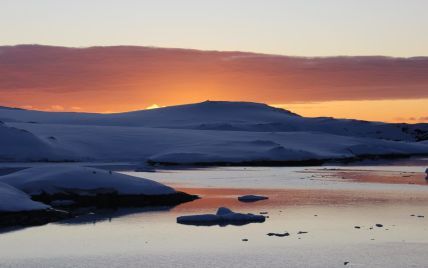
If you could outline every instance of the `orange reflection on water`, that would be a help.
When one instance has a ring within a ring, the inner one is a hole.
[[[178,190],[191,194],[199,195],[202,198],[179,206],[173,209],[177,211],[194,210],[214,210],[219,207],[223,206],[239,210],[261,210],[271,208],[283,208],[297,206],[314,206],[321,205],[326,206],[357,205],[366,205],[388,203],[416,203],[420,204],[422,202],[428,203],[428,196],[422,192],[422,193],[415,192],[410,195],[404,194],[398,194],[394,191],[343,190],[299,189],[282,189],[278,190],[266,189],[245,189],[223,188],[178,188]],[[243,195],[247,195],[252,194],[268,196],[270,199],[250,203],[238,202],[237,197]]]
[[[337,170],[327,169],[325,170],[312,170],[300,171],[303,173],[316,173],[313,177],[319,179],[342,180],[346,181],[346,180],[354,182],[371,183],[396,184],[408,184],[423,185],[428,186],[428,180],[426,174],[422,173],[410,172],[399,172],[393,171],[357,170],[343,169]]]

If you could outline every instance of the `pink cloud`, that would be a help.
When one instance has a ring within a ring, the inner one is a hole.
[[[26,45],[24,46],[0,47],[0,104],[13,104],[18,106],[29,103],[37,107],[46,107],[60,105],[64,107],[79,107],[87,111],[89,106],[99,111],[112,110],[124,110],[150,106],[154,103],[165,105],[214,99],[257,101],[271,103],[281,103],[338,100],[364,100],[418,98],[428,98],[428,58],[350,57],[311,58],[278,56],[236,52],[224,52],[118,46],[114,47],[70,48]]]

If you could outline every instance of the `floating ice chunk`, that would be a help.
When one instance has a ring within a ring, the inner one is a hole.
[[[240,213],[236,213],[229,209],[224,207],[220,207],[215,214],[189,215],[191,216],[181,216],[177,218],[177,223],[191,225],[205,225],[203,226],[219,225],[224,226],[229,224],[234,225],[243,225],[256,222],[265,222],[265,217],[261,215],[247,214]]]

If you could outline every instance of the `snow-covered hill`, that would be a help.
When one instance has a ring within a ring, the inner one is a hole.
[[[326,118],[305,118],[288,111],[257,103],[208,101],[202,103],[116,114],[55,113],[24,110],[0,109],[0,115],[7,123],[0,127],[1,144],[8,149],[0,151],[0,157],[4,160],[54,160],[119,161],[123,160],[189,164],[196,163],[286,162],[352,158],[373,155],[399,155],[428,154],[428,144],[424,142],[416,142],[427,138],[428,124],[411,125]]]
[[[7,184],[0,182],[0,214],[6,212],[17,212],[37,210],[44,210],[50,208],[49,206],[32,200],[29,195]]]
[[[177,191],[170,187],[152,180],[140,178],[99,169],[79,166],[61,165],[56,164],[30,168],[15,172],[11,174],[0,176],[0,226],[27,225],[36,225],[74,216],[76,212],[71,213],[56,210],[52,208],[77,207],[116,207],[172,206],[197,199],[199,197]]]
[[[0,176],[0,187],[2,183],[10,185],[32,196],[44,194],[55,195],[53,194],[84,195],[95,195],[98,193],[108,193],[113,192],[118,195],[169,195],[177,193],[173,188],[151,180],[135,177],[99,169],[86,167],[61,165],[35,167],[12,173],[4,176]]]
[[[47,112],[13,109],[0,109],[0,118],[5,122],[26,122],[44,124],[88,125],[99,126],[136,126],[163,128],[242,131],[261,132],[281,132],[304,131],[314,131],[346,136],[365,137],[390,140],[415,141],[428,139],[428,124],[393,124],[378,122],[371,122],[356,120],[328,118],[324,117],[316,118],[304,118],[286,110],[272,107],[264,104],[243,102],[206,101],[202,103],[167,107],[158,109],[112,114],[67,113],[61,112]]]
[[[55,148],[49,143],[55,139],[51,137],[44,139],[39,137],[26,130],[10,127],[0,122],[0,161],[43,161],[41,160],[59,161],[72,158],[70,154],[66,154],[61,148]]]
[[[132,126],[190,128],[205,124],[231,124],[267,122],[280,122],[286,120],[291,117],[297,117],[299,116],[286,110],[272,107],[264,104],[245,102],[227,102],[207,101],[202,103],[174,106],[156,109],[112,114],[79,113],[59,112],[47,112],[17,109],[0,109],[0,117],[5,122],[23,122],[38,123],[61,124],[84,125],[123,126]]]

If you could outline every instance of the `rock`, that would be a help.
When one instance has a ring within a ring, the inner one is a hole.
[[[260,212],[259,214],[263,215],[267,215],[269,213],[267,212]]]
[[[358,226],[354,226],[355,229],[360,229],[362,227]]]
[[[287,232],[283,233],[269,233],[266,235],[271,236],[283,237],[291,235]]]
[[[381,228],[379,227],[383,227],[383,225],[381,224],[377,224],[374,226]]]
[[[420,218],[424,218],[424,216],[423,215],[419,215],[416,217]]]
[[[345,266],[349,264],[350,262],[349,261],[345,261],[344,264]]]
[[[243,242],[247,242],[249,240],[247,239],[242,239]]]
[[[53,207],[59,207],[72,206],[76,204],[76,202],[72,200],[55,200],[50,203],[50,205]]]
[[[14,212],[4,212],[0,213],[0,227],[17,226],[32,226],[43,225],[48,223],[70,218],[71,215],[67,212],[53,209],[47,209],[43,210],[37,210]]]
[[[309,232],[304,231],[300,231],[296,234],[307,234]]]
[[[246,195],[238,197],[238,200],[242,202],[254,202],[262,200],[265,200],[269,198],[265,196],[251,195]]]

